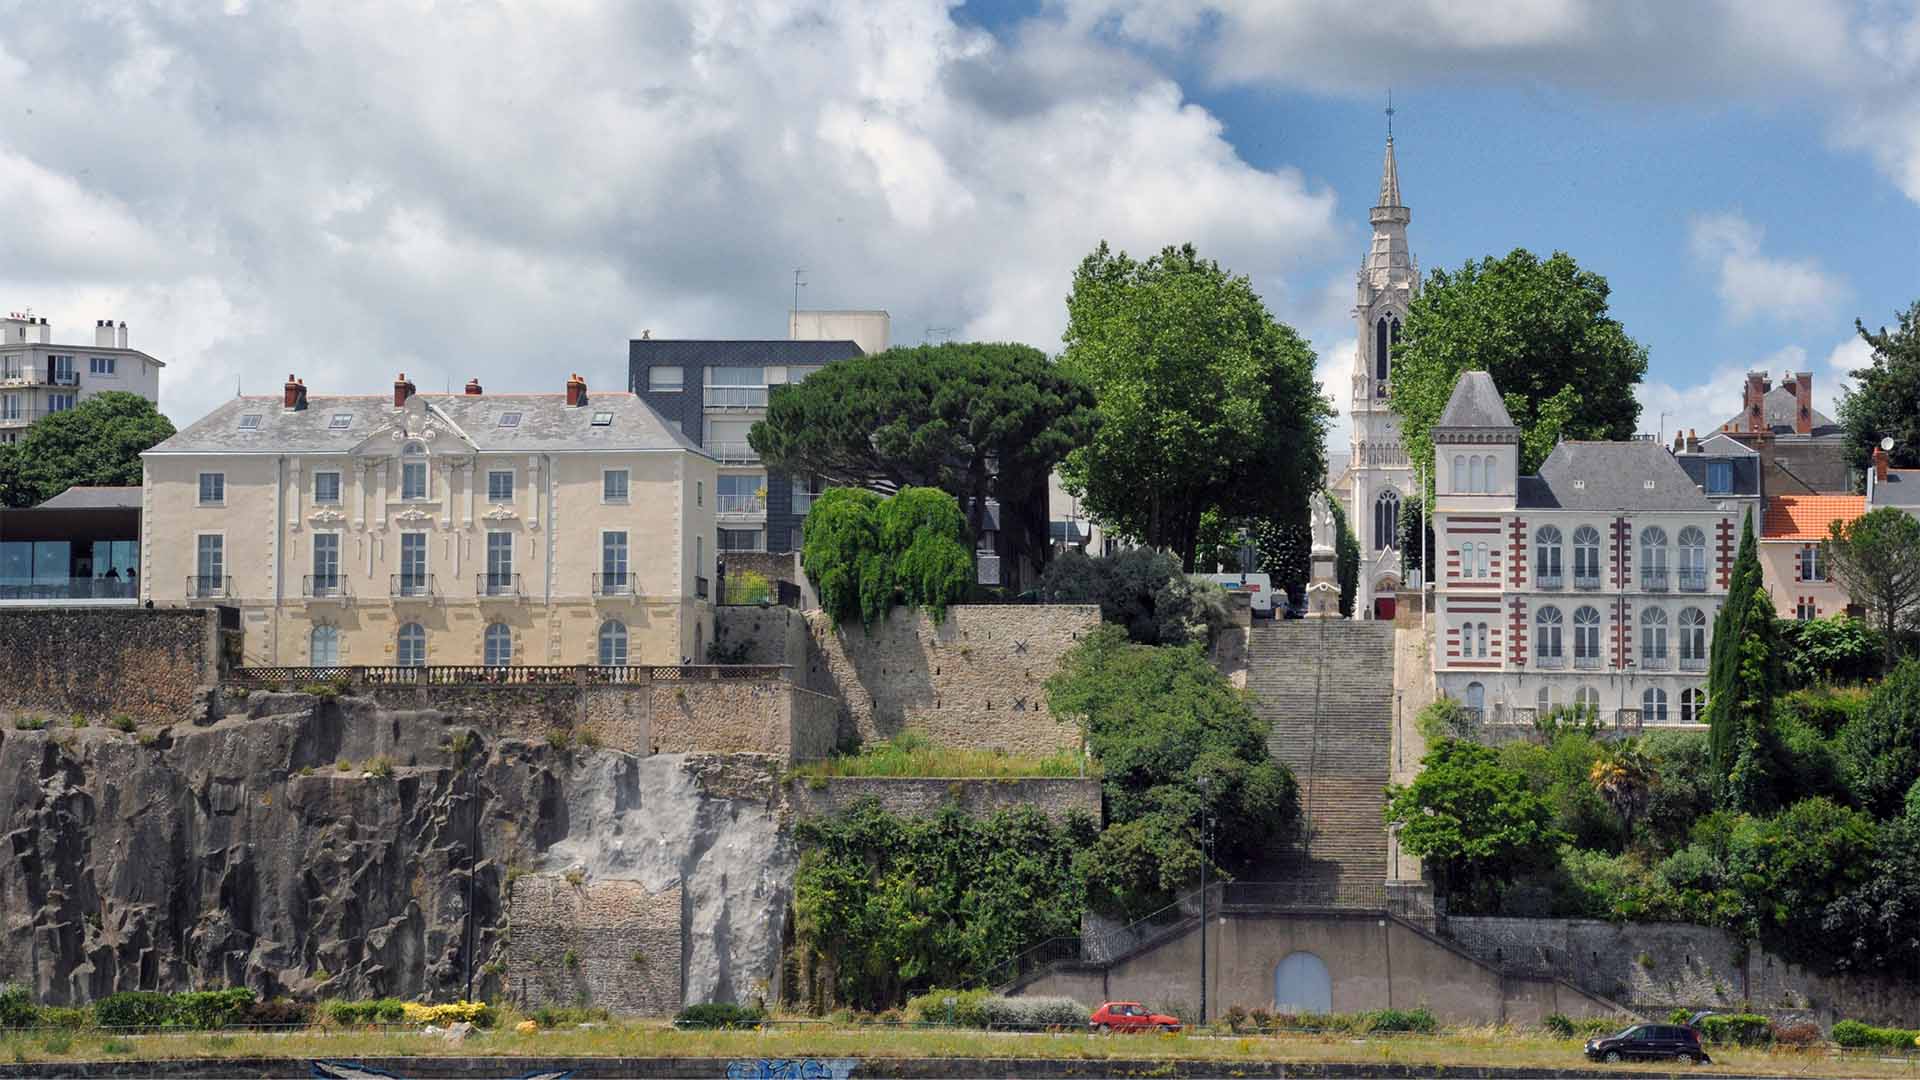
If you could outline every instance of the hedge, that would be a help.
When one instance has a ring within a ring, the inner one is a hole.
[[[704,1028],[735,1028],[756,1026],[766,1016],[760,1008],[729,1003],[706,1003],[685,1007],[675,1019],[675,1025]]]
[[[36,1009],[26,988],[4,984],[0,984],[0,1028],[13,1028],[33,1026],[36,1018]]]
[[[394,1024],[405,1022],[406,1002],[391,997],[364,1001],[329,1000],[321,1003],[317,1011],[329,1022],[341,1026],[353,1026],[379,1023]]]
[[[983,989],[961,990],[936,988],[908,1000],[904,1014],[909,1021],[936,1024],[953,1024],[960,1027],[983,1028],[988,1025],[983,1003],[992,996],[991,991]],[[945,1002],[950,997],[955,1000],[950,1012]]]
[[[1031,1030],[1062,1027],[1084,1029],[1089,1021],[1091,1009],[1069,997],[1030,997],[989,997],[981,1004],[987,1027]]]
[[[1571,1019],[1562,1014],[1554,1013],[1545,1018],[1544,1026],[1550,1033],[1562,1038],[1581,1036],[1591,1037],[1610,1035],[1622,1029],[1623,1025],[1620,1019],[1613,1017],[1588,1017],[1577,1020]],[[1675,1023],[1686,1023],[1684,1018]]]
[[[1913,1049],[1920,1044],[1920,1030],[1875,1027],[1851,1020],[1844,1020],[1835,1024],[1832,1029],[1832,1040],[1842,1047],[1855,1048]]]
[[[1766,1046],[1774,1040],[1771,1021],[1767,1017],[1751,1014],[1733,1014],[1729,1015],[1713,1015],[1702,1018],[1698,1028],[1709,1043],[1748,1046]]]

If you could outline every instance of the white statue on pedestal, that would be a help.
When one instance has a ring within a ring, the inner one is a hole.
[[[1316,491],[1309,500],[1312,551],[1334,551],[1336,530],[1331,506],[1324,491]]]
[[[1324,491],[1316,491],[1309,499],[1312,546],[1310,554],[1310,580],[1306,588],[1309,618],[1340,618],[1339,604],[1340,588],[1336,576],[1336,528],[1332,508]]]

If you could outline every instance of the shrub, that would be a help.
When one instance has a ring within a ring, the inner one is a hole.
[[[1067,997],[996,997],[985,998],[981,1007],[988,1028],[1035,1030],[1053,1028],[1084,1028],[1092,1011],[1086,1006]]]
[[[221,1028],[241,1022],[255,1001],[254,991],[244,988],[233,988],[222,990],[185,992],[171,995],[169,1016],[165,1022],[167,1026],[206,1030]]]
[[[1038,589],[1041,600],[1051,603],[1099,604],[1104,621],[1123,627],[1132,641],[1148,645],[1174,645],[1192,642],[1206,643],[1231,620],[1223,589],[1207,579],[1187,576],[1175,556],[1148,548],[1137,548],[1097,558],[1070,549],[1054,559],[1044,572]]]
[[[113,1039],[108,1039],[102,1043],[101,1049],[103,1053],[118,1055],[133,1053],[133,1044],[124,1041]]]
[[[1861,681],[1878,675],[1885,652],[1883,635],[1862,620],[1842,614],[1815,620],[1779,620],[1778,637],[1784,647],[1783,669],[1791,685],[1803,687],[1821,683]]]
[[[1362,1013],[1356,1018],[1355,1028],[1362,1033],[1379,1033],[1398,1032],[1432,1034],[1438,1029],[1437,1020],[1426,1006],[1421,1006],[1411,1010],[1383,1009]]]
[[[1791,1047],[1808,1047],[1818,1044],[1822,1038],[1821,1030],[1817,1024],[1805,1021],[1796,1023],[1774,1023],[1772,1027],[1772,1041],[1776,1046]]]
[[[751,605],[769,603],[773,595],[773,587],[769,578],[765,575],[752,570],[729,571],[724,581],[724,597],[722,602],[729,605]],[[716,642],[710,650],[710,657],[719,651],[720,643]],[[715,660],[711,662],[730,662]]]
[[[1875,1027],[1851,1020],[1843,1020],[1833,1025],[1832,1034],[1833,1041],[1842,1047],[1863,1048],[1911,1049],[1916,1046],[1915,1040],[1920,1037],[1920,1030]]]
[[[1247,1025],[1249,1018],[1248,1010],[1237,1004],[1228,1008],[1221,1018],[1231,1032],[1238,1033]]]
[[[1838,734],[1837,749],[1841,770],[1857,804],[1881,818],[1898,814],[1903,796],[1920,776],[1920,659],[1910,658],[1901,662],[1871,694],[1861,712],[1847,722]]]
[[[22,714],[15,717],[14,726],[16,730],[25,731],[43,731],[50,725],[46,717],[33,714]]]
[[[394,766],[391,758],[382,754],[368,762],[365,770],[378,778],[390,778],[394,773]]]
[[[1669,1012],[1667,1022],[1674,1025],[1692,1026],[1692,1012],[1685,1008],[1676,1007]]]
[[[936,988],[909,1000],[906,1007],[907,1020],[920,1023],[943,1024],[951,1023],[961,1027],[984,1028],[987,1023],[984,1002],[993,995],[986,989],[960,990]],[[955,1001],[950,1011],[944,1000],[951,996]]]
[[[141,991],[125,991],[95,1000],[93,1007],[95,1020],[99,1027],[112,1029],[129,1028],[158,1028],[164,1026],[171,1016],[172,1008],[169,994]]]
[[[43,1028],[79,1029],[92,1026],[93,1014],[90,1008],[83,1006],[42,1006],[37,1011],[34,1023]]]
[[[36,1019],[36,1010],[27,988],[0,983],[0,1028],[13,1028],[34,1026]]]
[[[722,1002],[691,1005],[683,1009],[675,1019],[676,1026],[715,1029],[754,1028],[766,1016],[761,1008]]]
[[[312,1003],[282,999],[267,1001],[257,1001],[245,1010],[242,1022],[247,1026],[262,1027],[307,1027],[315,1021],[315,1009]]]
[[[1773,1036],[1772,1023],[1767,1017],[1750,1014],[1735,1014],[1731,1015],[1714,1015],[1703,1018],[1698,1027],[1707,1042],[1714,1044],[1728,1044],[1746,1046],[1765,1046],[1771,1043]]]
[[[871,492],[849,488],[832,488],[815,500],[803,527],[802,565],[818,592],[822,609],[840,622],[858,619],[868,627],[897,603],[927,608],[937,620],[943,618],[947,606],[964,598],[973,586],[974,568],[966,521],[954,496],[938,489],[907,486],[885,500]]]
[[[462,1022],[471,1023],[478,1027],[486,1028],[494,1025],[496,1016],[491,1006],[483,1002],[458,1001],[453,1003],[431,1004],[408,1002],[403,1005],[403,1019],[408,1023],[447,1026]]]
[[[397,999],[383,998],[357,1002],[338,1000],[323,1002],[319,1007],[320,1013],[331,1023],[341,1026],[353,1026],[371,1024],[395,1024],[405,1021],[406,1002]]]
[[[1573,1022],[1563,1014],[1554,1013],[1547,1016],[1543,1022],[1544,1029],[1555,1037],[1564,1038],[1573,1037],[1575,1030]],[[1684,1014],[1684,1009],[1676,1011]]]
[[[311,683],[302,685],[297,688],[298,693],[309,695],[325,700],[332,700],[338,697],[340,692],[338,687],[330,683]]]
[[[1473,713],[1462,704],[1451,697],[1440,696],[1420,711],[1415,722],[1417,730],[1429,745],[1446,738],[1472,739],[1477,729],[1477,721]]]
[[[109,722],[114,729],[123,733],[133,733],[137,727],[137,722],[130,715],[123,713],[115,713]]]

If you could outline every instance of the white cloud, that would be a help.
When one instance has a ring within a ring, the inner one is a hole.
[[[1102,238],[1139,254],[1186,241],[1266,286],[1342,251],[1334,195],[1289,168],[1257,169],[1239,157],[1216,120],[1141,56],[1042,18],[1001,39],[956,24],[943,0],[675,0],[646,4],[577,0],[564,5],[247,5],[168,11],[57,5],[0,46],[0,191],[12,209],[0,277],[8,308],[32,304],[65,336],[108,314],[129,321],[135,343],[167,361],[162,406],[184,423],[232,391],[236,375],[258,394],[295,370],[318,392],[377,392],[403,367],[425,387],[480,377],[491,389],[557,389],[568,370],[584,370],[596,385],[624,385],[627,336],[779,336],[793,267],[807,267],[807,305],[889,308],[898,342],[917,342],[927,324],[1057,350],[1072,269]]]
[[[1351,418],[1353,366],[1358,343],[1355,337],[1333,342],[1330,346],[1318,351],[1315,374],[1325,396],[1335,409],[1335,416],[1329,424],[1326,443],[1329,453],[1348,453],[1353,432]]]
[[[1849,293],[1843,281],[1823,270],[1815,260],[1776,257],[1761,253],[1764,230],[1732,211],[1694,217],[1689,230],[1690,247],[1695,257],[1717,273],[1717,292],[1733,322],[1745,322],[1758,316],[1778,321],[1830,319]]]
[[[1851,372],[1869,363],[1872,350],[1856,334],[1832,346],[1818,366],[1810,365],[1807,348],[1790,343],[1745,365],[1720,365],[1706,379],[1694,385],[1678,386],[1662,381],[1643,382],[1635,391],[1641,405],[1640,430],[1649,434],[1663,431],[1669,443],[1675,432],[1690,429],[1703,434],[1740,414],[1747,371],[1765,371],[1776,387],[1785,373],[1809,372],[1813,377],[1815,409],[1836,419],[1839,399],[1851,383]]]

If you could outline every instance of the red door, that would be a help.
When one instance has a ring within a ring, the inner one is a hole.
[[[1396,597],[1389,595],[1376,596],[1374,607],[1374,614],[1376,619],[1390,621],[1394,620],[1396,607]]]

